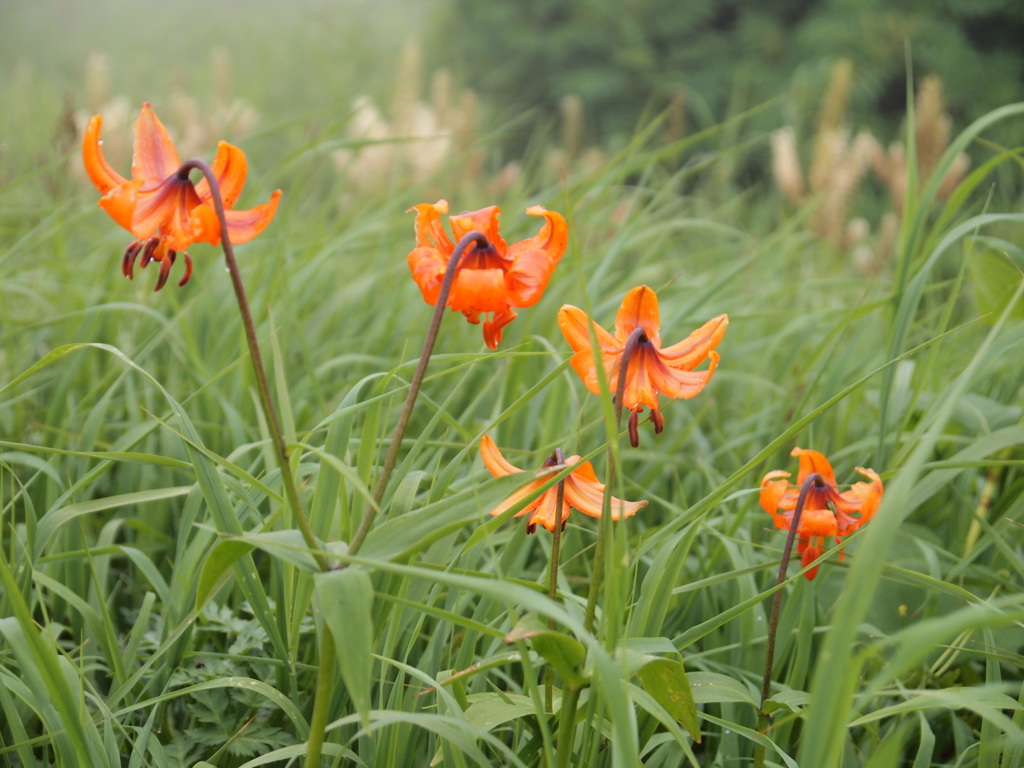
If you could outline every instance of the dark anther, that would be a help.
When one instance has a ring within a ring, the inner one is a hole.
[[[143,249],[140,261],[140,267],[145,268],[153,259],[153,255],[157,249],[160,243],[159,238],[154,237],[146,241],[145,248]]]
[[[628,431],[629,433],[630,445],[635,448],[639,446],[638,419],[638,411],[630,411],[630,415],[628,421]]]
[[[191,276],[193,266],[192,261],[186,251],[181,253],[185,261],[185,273],[181,280],[178,282],[179,287],[184,286],[189,280]]]
[[[659,409],[655,408],[651,412],[650,420],[653,422],[655,434],[660,434],[664,428],[664,419]]]
[[[141,249],[143,248],[145,242],[136,240],[132,242],[125,251],[122,262],[122,272],[125,277],[133,280],[133,273],[135,262]]]
[[[535,533],[536,528],[536,524],[527,523],[526,527],[526,531],[527,535],[531,535]]]
[[[167,251],[166,255],[161,261],[159,277],[153,292],[161,290],[165,284],[177,255],[176,251]]]
[[[561,523],[561,531],[564,532],[567,524],[567,518],[563,518],[562,522]]]

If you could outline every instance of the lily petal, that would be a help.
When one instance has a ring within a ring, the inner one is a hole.
[[[486,467],[494,477],[503,477],[511,474],[522,473],[524,470],[517,468],[506,460],[491,437],[485,434],[480,441],[480,455]]]
[[[227,210],[225,214],[228,231],[232,244],[241,244],[249,241],[261,233],[274,218],[282,192],[279,188],[272,195],[270,200],[266,203],[245,211]]]
[[[138,179],[125,182],[108,191],[99,202],[99,207],[105,210],[119,225],[135,234],[132,228],[133,217],[137,202],[140,188],[144,184],[144,180]],[[147,237],[154,232],[150,232],[136,237]]]
[[[796,485],[800,487],[813,472],[819,474],[826,484],[835,488],[837,484],[833,469],[827,459],[819,452],[795,447],[791,452],[791,456],[799,457],[799,468]]]
[[[175,173],[181,164],[176,150],[163,124],[157,117],[150,104],[147,102],[142,105],[142,110],[135,126],[135,139],[132,172],[133,179],[144,179],[148,186],[162,183],[166,178]]]
[[[505,259],[507,252],[507,245],[500,233],[499,228],[500,208],[496,206],[490,206],[483,209],[454,215],[449,217],[454,239],[456,243],[470,232],[476,230],[483,234],[494,248],[498,255]]]
[[[525,211],[530,215],[547,217],[545,223],[538,235],[510,246],[508,254],[513,264],[506,277],[509,292],[513,299],[512,303],[519,308],[533,306],[542,296],[553,272],[562,257],[567,246],[568,230],[565,220],[560,214],[548,211],[541,206],[532,206]]]
[[[449,256],[454,252],[454,246],[447,236],[440,221],[440,215],[448,212],[448,204],[446,200],[442,199],[434,204],[418,204],[405,212],[415,210],[417,214],[414,226],[417,247],[432,247]]]
[[[660,319],[657,295],[652,289],[645,285],[641,285],[629,291],[623,299],[616,318],[615,329],[615,335],[620,341],[625,342],[633,331],[638,327],[642,328],[650,341],[656,344],[660,343]]]
[[[413,250],[408,257],[408,262],[414,281],[420,289],[424,299],[429,305],[435,305],[439,297],[447,265],[447,260],[439,250],[433,247],[420,247]]]
[[[96,115],[90,119],[84,135],[82,149],[84,166],[90,179],[101,193],[105,194],[120,185],[127,181],[109,165],[102,152],[100,139],[102,124],[102,116]]]
[[[708,321],[682,341],[669,347],[661,349],[659,356],[667,365],[674,369],[691,370],[701,363],[708,355],[710,351],[716,348],[724,336],[729,323],[727,314],[722,314]]]
[[[559,327],[569,344],[575,352],[585,351],[592,353],[590,330],[591,326],[595,333],[598,345],[601,349],[618,353],[622,351],[622,343],[598,324],[591,321],[583,310],[571,305],[563,305],[558,314],[558,321]]]
[[[599,482],[576,478],[575,470],[567,479],[565,490],[566,499],[571,506],[583,513],[593,517],[600,518],[603,513],[603,501],[605,494],[605,486]],[[610,512],[613,520],[618,520],[635,515],[638,510],[646,506],[648,502],[644,500],[633,502],[611,497]]]
[[[517,313],[510,308],[506,310],[495,312],[492,320],[486,320],[483,325],[483,332],[486,345],[492,350],[496,350],[501,341],[503,328],[510,323],[517,317]]]
[[[564,498],[560,516],[559,514],[557,494],[553,489],[541,497],[535,507],[533,513],[528,521],[529,525],[542,525],[548,530],[553,532],[556,525],[559,525],[569,517],[570,511],[570,506]]]
[[[247,174],[247,160],[242,150],[222,140],[218,145],[218,150],[211,167],[212,172],[217,180],[225,209],[232,208],[237,201],[244,186]],[[208,182],[204,177],[195,185],[197,194],[206,203],[212,205],[213,201]]]
[[[675,369],[661,363],[660,358],[656,357],[656,352],[648,356],[652,358],[649,365],[645,366],[652,385],[660,393],[672,398],[688,399],[698,395],[710,380],[716,369],[719,361],[719,356],[717,352],[712,351],[708,354],[709,366],[707,370],[697,372]]]

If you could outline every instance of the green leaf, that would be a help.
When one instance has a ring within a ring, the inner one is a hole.
[[[694,696],[682,663],[673,659],[654,658],[638,671],[637,676],[644,690],[648,693],[688,731],[695,741],[701,742],[700,729]]]
[[[238,539],[231,538],[218,541],[211,550],[203,564],[198,581],[195,606],[197,611],[201,609],[218,586],[222,577],[228,569],[232,567],[237,560],[253,550],[254,546],[247,542]]]
[[[535,616],[527,616],[516,625],[505,637],[505,642],[510,643],[522,640],[529,640],[534,650],[552,665],[568,686],[578,688],[586,684],[587,678],[579,669],[586,657],[586,650],[579,641],[567,634],[550,629]]]
[[[968,264],[973,283],[975,300],[980,310],[988,315],[990,321],[994,323],[1006,309],[1014,295],[1016,287],[1022,279],[1022,272],[1007,253],[985,248],[970,257]],[[1011,311],[1010,318],[1024,319],[1024,304],[1019,303]]]
[[[512,693],[487,692],[467,695],[470,704],[464,713],[470,724],[482,731],[488,732],[499,726],[522,717],[529,717],[538,714],[531,698],[525,695]],[[441,764],[443,757],[443,751],[439,745],[429,766]],[[560,697],[555,696],[553,704],[557,711],[560,703]]]
[[[371,683],[373,631],[372,618],[373,587],[369,576],[365,571],[350,567],[344,569],[315,575],[315,595],[324,620],[333,635],[340,672],[364,728],[368,728],[371,699]]]

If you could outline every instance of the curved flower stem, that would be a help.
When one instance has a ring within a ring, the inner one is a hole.
[[[320,569],[326,571],[330,566],[322,553],[308,521],[302,509],[294,476],[290,468],[288,452],[279,421],[270,393],[259,345],[247,297],[230,240],[224,206],[217,178],[210,167],[201,160],[191,159],[181,165],[177,173],[180,178],[187,179],[191,169],[199,170],[208,182],[216,214],[220,223],[222,247],[241,315],[245,334],[255,375],[260,402],[268,425],[287,500],[305,542]]]
[[[459,262],[466,249],[472,244],[481,249],[491,248],[490,243],[481,232],[474,230],[463,236],[455,247],[448,263],[419,362],[413,376],[404,406],[399,418],[392,441],[373,495],[373,502],[348,546],[348,554],[353,555],[357,553],[371,526],[378,511],[396,462],[398,453],[434,347]]]
[[[764,733],[769,725],[768,714],[764,710],[764,706],[770,695],[776,640],[782,597],[782,589],[775,591],[769,623],[761,700],[758,715],[758,733]],[[806,497],[812,486],[823,487],[826,483],[820,474],[812,473],[804,481],[793,513],[778,575],[776,585],[781,585],[785,580]],[[765,759],[765,746],[757,744],[754,755],[754,768],[763,768]]]
[[[551,555],[549,567],[549,577],[548,594],[549,598],[553,603],[557,598],[557,579],[560,555],[560,543],[563,526],[562,515],[564,502],[565,478],[557,483],[556,509],[558,510],[558,519],[552,533]],[[550,713],[553,708],[554,669],[549,665],[545,675],[545,703],[546,711]],[[552,455],[551,459],[557,467],[565,464],[564,452],[558,447]],[[555,624],[553,617],[548,617],[548,628],[554,630]]]

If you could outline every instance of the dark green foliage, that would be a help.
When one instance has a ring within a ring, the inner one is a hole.
[[[756,3],[737,0],[530,0],[518,3],[481,3],[474,0],[452,0],[437,50],[443,63],[455,67],[469,86],[479,89],[485,101],[511,115],[534,106],[553,113],[563,95],[577,93],[586,101],[592,141],[633,130],[645,108],[664,109],[673,90],[684,87],[698,115],[706,108],[719,120],[729,109],[761,103],[782,93],[796,77],[811,76],[817,97],[826,80],[829,62],[841,56],[853,60],[855,75],[854,111],[862,114],[877,110],[890,122],[898,122],[905,112],[906,52],[909,43],[915,77],[937,73],[944,80],[950,110],[958,125],[1017,97],[1024,69],[1024,5],[1016,0],[957,0],[892,3],[885,0],[766,0]]]

